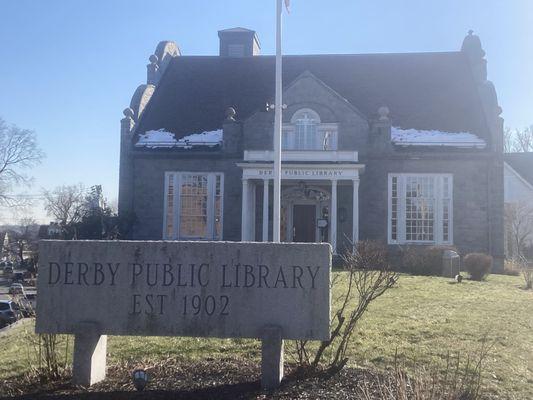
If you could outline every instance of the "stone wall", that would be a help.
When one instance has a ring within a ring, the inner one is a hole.
[[[504,208],[499,209],[500,195],[503,191],[503,185],[497,177],[499,170],[493,158],[488,152],[465,153],[457,152],[436,152],[431,154],[420,152],[404,152],[386,157],[372,156],[363,161],[366,166],[360,185],[360,238],[378,240],[387,243],[388,227],[388,173],[453,173],[453,243],[463,255],[469,252],[484,252],[492,255],[495,260],[495,270],[500,270],[503,266],[501,261],[503,238],[503,220],[494,214],[502,214]]]
[[[134,174],[135,178],[133,186],[134,200],[134,209],[137,219],[131,238],[137,240],[151,240],[162,239],[163,228],[165,172],[169,171],[200,172],[220,172],[224,174],[224,189],[223,236],[224,240],[237,241],[241,239],[241,228],[240,223],[241,219],[242,171],[236,164],[243,158],[227,158],[220,154],[212,153],[203,155],[199,152],[180,156],[172,152],[161,152],[153,153],[137,152],[134,159]]]
[[[495,259],[495,271],[503,268],[503,166],[499,146],[492,143],[485,150],[472,150],[444,148],[424,149],[404,149],[391,146],[388,134],[378,134],[371,130],[372,122],[364,118],[359,112],[310,74],[305,73],[286,89],[284,100],[288,105],[284,113],[284,122],[289,122],[293,113],[304,106],[317,110],[323,122],[335,122],[339,124],[338,141],[340,150],[356,150],[365,169],[361,176],[359,192],[360,211],[359,238],[387,242],[388,202],[388,173],[453,173],[453,241],[462,254],[477,251],[491,254]],[[224,240],[241,240],[241,219],[242,171],[236,164],[243,159],[242,150],[271,150],[274,112],[260,111],[240,123],[225,121],[224,131],[229,141],[220,150],[207,152],[189,151],[133,151],[133,208],[138,220],[132,239],[161,239],[163,230],[164,176],[165,171],[224,172]],[[338,190],[338,208],[346,209],[346,220],[337,224],[338,251],[348,246],[352,233],[352,183],[339,181]],[[262,184],[258,185],[256,211],[256,239],[261,240],[262,200]],[[379,122],[390,125],[388,117]]]

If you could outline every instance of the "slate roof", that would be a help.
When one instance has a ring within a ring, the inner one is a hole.
[[[523,153],[508,153],[504,154],[504,161],[510,165],[518,174],[529,183],[533,186],[533,152],[525,152]]]
[[[283,81],[285,86],[307,70],[337,92],[370,119],[375,117],[380,106],[387,105],[393,125],[405,129],[438,130],[450,132],[472,132],[481,137],[489,137],[486,121],[477,89],[466,54],[459,52],[419,53],[344,55],[302,55],[283,57]],[[274,100],[275,56],[259,56],[239,58],[212,56],[179,56],[172,60],[161,79],[137,126],[137,134],[151,130],[164,129],[175,133],[178,138],[191,133],[220,129],[227,107],[232,106],[237,110],[237,119],[244,120],[256,111],[265,109],[265,104]]]

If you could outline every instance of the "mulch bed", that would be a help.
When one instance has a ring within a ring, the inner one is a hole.
[[[325,373],[306,373],[290,365],[286,366],[286,375],[279,390],[269,393],[261,390],[259,381],[260,369],[257,362],[239,359],[227,358],[197,361],[193,362],[170,359],[141,365],[149,373],[150,381],[144,392],[136,392],[132,384],[131,373],[139,364],[126,363],[109,367],[106,380],[87,389],[70,385],[68,375],[62,381],[46,384],[35,384],[30,377],[19,378],[6,382],[0,383],[0,395],[9,395],[13,399],[45,399],[116,400],[165,399],[182,400],[215,399],[219,400],[258,399],[359,399],[357,388],[359,381],[371,379],[373,375],[368,371],[346,368],[339,373],[332,376]]]

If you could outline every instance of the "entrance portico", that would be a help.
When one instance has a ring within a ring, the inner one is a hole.
[[[281,240],[288,242],[328,242],[332,245],[333,253],[337,253],[339,210],[338,192],[340,187],[350,187],[352,224],[350,239],[354,243],[358,241],[359,215],[359,175],[364,166],[353,162],[321,163],[295,162],[282,164],[281,217]],[[242,216],[242,241],[256,241],[255,220],[262,221],[262,228],[259,236],[261,241],[268,241],[270,229],[270,186],[272,182],[273,170],[273,163],[261,162],[247,162],[237,164],[243,169]],[[261,218],[256,218],[256,196],[258,185],[262,190],[262,202]],[[346,208],[341,206],[343,213],[342,217],[345,218]]]

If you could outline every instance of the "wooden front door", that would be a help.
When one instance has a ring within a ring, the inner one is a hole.
[[[316,205],[294,205],[293,212],[293,242],[316,242]]]

